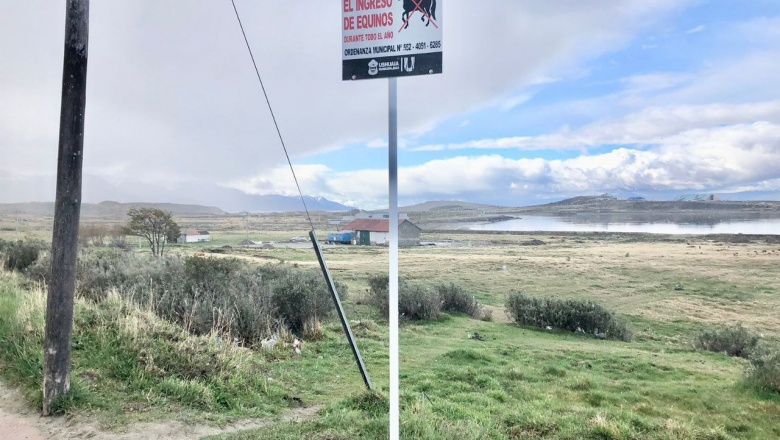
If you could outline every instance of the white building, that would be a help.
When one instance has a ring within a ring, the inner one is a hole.
[[[190,230],[182,231],[177,241],[179,243],[187,243],[208,242],[212,241],[210,235],[208,231]]]

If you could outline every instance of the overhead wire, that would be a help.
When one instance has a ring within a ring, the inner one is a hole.
[[[283,149],[297,189],[305,211],[307,219],[313,232],[314,226],[303,194],[287,149],[268,96],[250,45],[234,0],[230,0],[232,5],[242,34],[259,82],[266,102],[282,147]]]

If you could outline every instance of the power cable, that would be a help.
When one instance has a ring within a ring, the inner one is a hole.
[[[257,66],[237,9],[234,0],[231,0],[238,22],[253,64],[281,143],[305,210],[307,218],[311,227],[309,234],[311,240],[327,285],[340,319],[341,323],[350,345],[354,357],[363,378],[365,385],[369,391],[373,391],[373,387],[347,318],[342,307],[335,285],[325,262],[321,247],[317,241],[312,220],[309,212],[286,147],[285,145]]]
[[[258,79],[275,127],[293,177],[306,214],[307,218],[313,232],[314,226],[296,175],[287,149],[285,144],[278,124],[276,119],[267,93],[249,43],[234,0],[231,0],[232,5],[239,25],[254,68],[256,75]]]

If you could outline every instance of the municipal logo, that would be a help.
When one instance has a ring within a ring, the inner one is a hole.
[[[376,60],[372,59],[368,64],[368,74],[372,76],[376,75],[378,72],[378,67],[379,63]]]

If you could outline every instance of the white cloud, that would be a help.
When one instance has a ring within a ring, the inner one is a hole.
[[[91,5],[88,87],[85,142],[85,168],[95,174],[107,174],[119,169],[145,181],[163,176],[175,180],[193,179],[220,182],[245,179],[275,168],[285,161],[229,4],[127,0]],[[686,6],[681,0],[631,1],[594,0],[586,3],[571,0],[551,3],[496,0],[490,8],[475,8],[468,2],[447,3],[444,31],[445,74],[433,77],[403,79],[399,84],[400,128],[411,138],[429,132],[442,120],[493,102],[523,85],[550,81],[550,71],[576,69],[582,61],[626,45],[633,35],[668,14]],[[238,2],[238,6],[288,148],[294,159],[344,145],[368,142],[386,133],[386,84],[381,81],[341,82],[340,75],[339,9],[328,2],[306,2],[292,7],[286,2]],[[54,172],[60,92],[64,6],[41,0],[9,3],[0,16],[0,58],[8,61],[0,71],[0,149],[6,169],[34,173]]]
[[[285,165],[276,167],[260,175],[247,179],[238,179],[226,182],[225,186],[238,189],[248,194],[263,195],[274,194],[289,195],[298,195],[298,189],[289,166]],[[312,193],[310,189],[316,189],[318,195],[330,192],[326,177],[330,171],[327,166],[314,164],[315,165],[294,165],[295,176],[302,189],[306,189],[308,194]]]
[[[619,148],[604,154],[586,155],[564,160],[526,159],[511,159],[497,155],[465,156],[433,160],[417,166],[400,168],[399,173],[399,192],[402,200],[469,198],[487,201],[515,199],[522,200],[540,196],[554,198],[570,194],[621,191],[665,191],[684,190],[733,191],[740,188],[757,186],[751,182],[766,181],[780,182],[780,123],[757,122],[732,125],[711,129],[689,130],[661,139],[658,145],[645,149]],[[387,172],[383,169],[373,169],[333,174],[324,169],[311,168],[318,176],[307,180],[307,188],[317,188],[313,192],[338,201],[355,201],[361,206],[370,207],[386,206]],[[265,182],[267,192],[282,192],[290,189],[281,176],[272,175],[257,181]],[[780,190],[780,185],[776,185],[769,189]]]
[[[707,26],[703,25],[699,25],[695,27],[687,30],[684,32],[687,34],[692,34],[701,32],[705,30]]]
[[[367,142],[366,145],[369,148],[387,148],[388,144],[388,142],[386,138],[374,138]]]
[[[501,109],[504,111],[508,111],[527,102],[532,99],[532,94],[521,94],[509,98],[504,101],[501,105]]]
[[[566,127],[540,135],[525,135],[478,139],[447,144],[437,143],[415,146],[409,151],[436,151],[473,149],[572,150],[583,152],[577,157],[563,160],[511,159],[497,155],[459,156],[435,160],[399,171],[401,197],[409,202],[430,199],[455,198],[501,203],[517,199],[519,205],[535,197],[556,198],[577,194],[628,191],[690,191],[733,192],[746,190],[780,191],[780,95],[774,85],[780,74],[780,36],[776,19],[761,19],[731,26],[755,47],[706,64],[692,72],[653,71],[631,75],[620,81],[622,90],[587,100],[568,101],[546,108],[529,110],[537,112],[592,115],[589,123],[575,128]],[[382,168],[327,175],[329,195],[336,200],[354,200],[363,206],[382,206],[386,201],[386,172]],[[602,154],[587,154],[588,149],[606,145],[623,146]],[[492,102],[500,107],[502,102],[512,103],[512,96]]]
[[[721,28],[741,38],[747,50],[712,60],[691,71],[639,71],[609,85],[608,95],[562,102],[542,108],[525,105],[542,87],[568,79],[592,75],[604,66],[588,66],[589,60],[635,44],[634,38],[658,20],[685,7],[690,1],[662,0],[524,2],[497,0],[492,8],[475,8],[465,1],[446,4],[445,74],[437,76],[399,81],[400,147],[409,151],[442,152],[442,158],[400,170],[401,196],[407,199],[446,198],[489,200],[608,191],[612,189],[640,190],[777,188],[779,161],[780,94],[775,86],[780,70],[780,18],[763,18]],[[113,183],[128,179],[163,185],[191,181],[217,182],[254,194],[298,194],[246,53],[231,8],[209,4],[128,0],[93,4],[84,170]],[[340,82],[338,8],[313,1],[291,9],[288,3],[238,2],[279,124],[293,159],[351,145],[386,148],[387,86],[382,81]],[[0,70],[0,151],[4,176],[52,174],[56,155],[64,7],[40,0],[9,4],[0,18],[0,58],[13,61]],[[339,173],[323,165],[295,166],[304,192],[367,207],[386,204],[387,174],[382,163],[359,170]],[[448,143],[434,130],[451,118],[465,132],[480,132],[478,109],[529,111],[569,123],[569,114],[584,122],[536,135],[492,136]],[[464,149],[579,150],[581,156],[565,160],[511,159],[497,155],[464,155]],[[607,153],[589,155],[588,151],[606,145],[623,146]],[[689,35],[710,29],[702,25],[686,30]],[[660,47],[652,37],[645,46]],[[424,134],[432,142],[419,146]],[[452,149],[457,157],[444,157]]]
[[[637,95],[651,93],[655,93],[677,87],[691,82],[696,79],[696,75],[685,73],[653,72],[634,75],[625,78],[621,81],[625,87],[624,94],[629,95]]]
[[[751,45],[766,46],[772,46],[776,48],[780,40],[780,16],[774,17],[762,17],[740,23],[735,26],[737,30]]]
[[[651,107],[615,120],[593,123],[576,130],[564,129],[551,134],[536,136],[520,136],[491,139],[483,139],[445,145],[434,145],[415,147],[412,151],[425,151],[469,149],[505,149],[538,150],[552,149],[563,150],[579,150],[604,145],[644,145],[665,143],[668,137],[694,129],[714,129],[722,126],[765,121],[780,123],[780,100],[745,104],[721,104]]]

